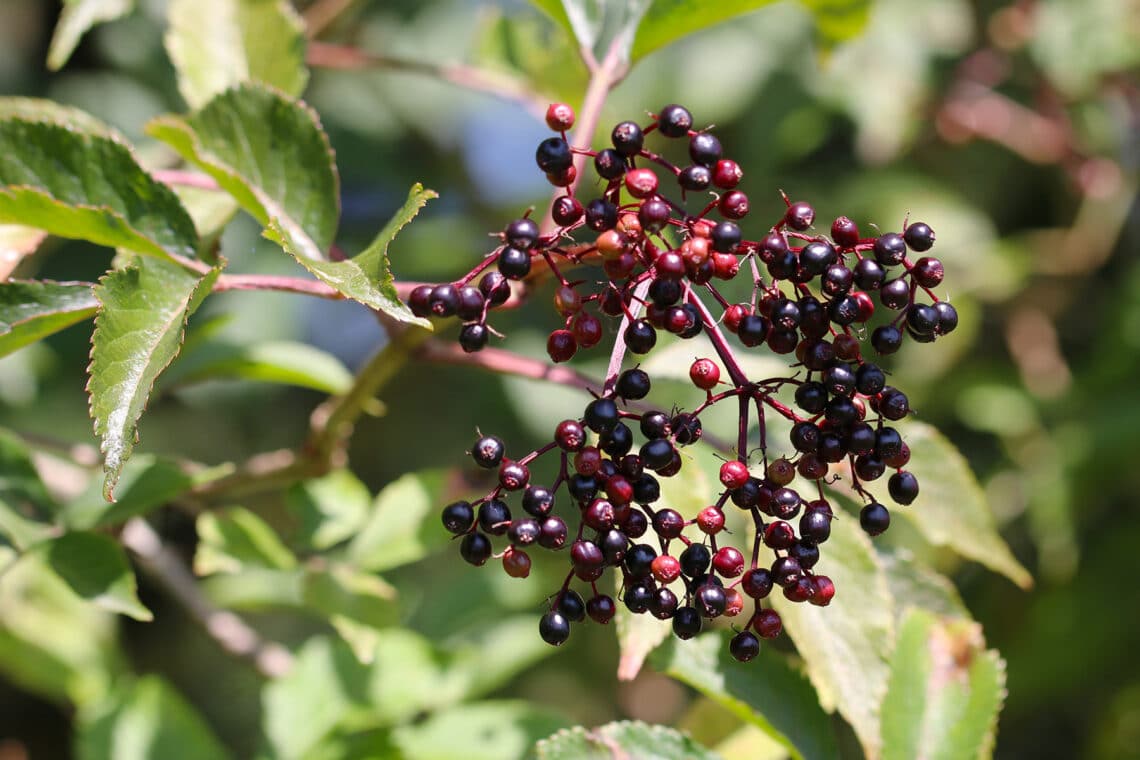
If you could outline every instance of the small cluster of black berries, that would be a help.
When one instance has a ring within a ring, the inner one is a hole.
[[[618,322],[609,377],[579,418],[561,421],[548,444],[512,460],[499,437],[482,436],[470,452],[478,466],[498,471],[498,485],[476,502],[457,501],[444,509],[444,527],[460,538],[460,555],[476,566],[498,557],[509,576],[526,577],[533,549],[568,550],[570,569],[539,625],[543,639],[558,646],[569,637],[571,624],[589,618],[606,624],[619,603],[597,588],[607,569],[621,575],[619,601],[632,612],[671,620],[675,635],[688,640],[713,618],[737,618],[752,603],[729,646],[741,662],[755,658],[762,639],[779,635],[781,618],[764,600],[777,588],[788,600],[826,606],[836,591],[830,577],[813,572],[835,517],[822,485],[843,475],[864,500],[859,523],[870,536],[887,530],[891,512],[866,489],[892,468],[887,490],[897,504],[913,503],[919,482],[905,467],[911,451],[891,423],[910,414],[909,401],[878,365],[863,358],[861,340],[878,305],[898,313],[871,332],[870,343],[880,355],[897,352],[906,336],[927,343],[957,327],[956,310],[931,292],[944,278],[941,262],[926,255],[912,261],[907,252],[925,253],[934,245],[934,232],[923,222],[865,239],[847,216],[835,219],[827,236],[813,233],[814,208],[786,200],[783,216],[757,241],[745,239],[738,222],[749,214],[749,198],[736,188],[744,174],[711,133],[694,129],[691,114],[679,105],[666,105],[647,127],[628,120],[613,127],[611,149],[572,149],[565,134],[575,120],[570,107],[555,103],[547,113],[548,125],[561,134],[540,143],[535,160],[553,185],[568,189],[551,204],[555,229],[547,235],[529,218],[513,221],[502,234],[502,245],[459,282],[417,288],[410,302],[417,315],[458,316],[465,321],[459,343],[470,352],[487,344],[487,310],[508,300],[508,279],[522,279],[541,266],[558,280],[554,303],[566,324],[549,335],[547,349],[552,361],[562,362],[602,341],[608,318]],[[735,455],[719,469],[723,492],[696,515],[685,516],[660,501],[659,478],[674,476],[685,464],[679,450],[702,437],[701,413],[728,399],[740,406]],[[654,348],[660,329],[684,339],[706,333],[719,359],[697,358],[688,376],[707,398],[692,410],[659,411],[643,406],[652,380],[640,367],[619,371],[624,351],[645,355]],[[795,356],[787,378],[748,379],[722,326],[744,346]],[[749,513],[756,528],[749,558],[722,538],[728,505]],[[769,459],[764,420],[770,413],[790,421],[792,456]],[[575,195],[577,155],[591,158],[603,189],[584,205]],[[689,164],[679,166],[645,146],[652,132],[688,143]],[[529,465],[549,452],[559,457],[558,474],[550,486],[531,483]],[[717,283],[736,279],[747,271],[752,298],[734,304]],[[562,272],[601,261],[603,278],[569,281]],[[712,198],[695,214],[682,206],[688,194],[712,190]],[[664,196],[658,173],[676,178],[681,202]],[[759,424],[759,446],[749,446],[752,421]],[[556,495],[564,490],[569,504],[556,515]],[[586,597],[572,586],[575,579],[589,587]],[[492,539],[501,537],[506,544],[497,554]]]

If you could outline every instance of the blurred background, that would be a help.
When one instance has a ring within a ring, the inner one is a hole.
[[[933,226],[947,274],[941,289],[961,313],[961,328],[933,349],[910,344],[889,364],[922,420],[935,424],[959,446],[980,478],[1006,538],[1038,583],[1030,593],[985,570],[926,549],[927,559],[952,574],[988,639],[1007,659],[1009,696],[1000,723],[996,757],[1140,758],[1139,564],[1140,528],[1140,212],[1136,200],[1140,147],[1140,5],[1130,0],[967,1],[963,0],[876,0],[861,35],[821,54],[807,13],[788,1],[702,32],[647,57],[611,95],[601,124],[642,116],[668,102],[684,103],[744,168],[754,239],[783,212],[779,190],[815,204],[818,228],[845,214],[868,228],[899,229],[908,214]],[[314,70],[305,98],[318,110],[335,148],[344,191],[340,246],[360,251],[418,181],[441,193],[391,248],[393,270],[400,279],[444,281],[464,273],[491,247],[486,235],[550,195],[532,161],[533,147],[548,131],[526,106],[407,72]],[[581,398],[549,386],[449,366],[413,365],[385,390],[386,413],[357,426],[350,466],[373,492],[409,471],[469,469],[465,451],[477,428],[503,436],[513,451],[535,446]],[[136,141],[143,161],[168,160],[140,129],[150,116],[184,110],[164,48],[162,0],[141,0],[134,14],[91,32],[63,72],[49,73],[43,63],[59,4],[43,0],[0,2],[0,93],[52,98],[91,111]],[[527,3],[406,0],[354,3],[322,35],[392,57],[477,65],[548,96],[579,104],[587,76],[571,45]],[[142,425],[143,449],[213,463],[298,443],[319,393],[241,381],[162,388]],[[140,592],[159,622],[119,624],[121,651],[137,671],[162,673],[182,692],[239,758],[253,753],[260,681],[222,655],[146,580]],[[691,699],[683,688],[649,672],[629,685],[616,682],[613,634],[596,626],[512,679],[501,694],[535,699],[589,725],[622,716],[682,725]],[[272,339],[311,342],[355,368],[384,342],[383,332],[363,308],[283,294],[229,293],[213,298],[193,321],[238,344]],[[11,429],[91,444],[84,389],[90,327],[87,323],[0,360],[0,423]],[[434,641],[507,610],[532,612],[557,585],[553,568],[535,567],[551,580],[513,585],[500,573],[472,573],[449,551],[445,560],[413,563],[390,578],[406,600],[407,626]],[[71,715],[67,708],[0,670],[0,758],[69,757]],[[110,251],[52,239],[15,276],[94,280],[108,266]],[[224,234],[222,248],[234,271],[298,273],[294,263],[260,238],[256,223],[240,215]],[[540,356],[554,313],[538,304],[495,322],[517,349]],[[318,624],[263,611],[252,619],[284,642],[301,642]],[[166,531],[192,550],[193,520],[171,510],[160,515]],[[587,374],[603,375],[605,355],[574,360]],[[269,500],[252,506],[269,515],[278,506]]]

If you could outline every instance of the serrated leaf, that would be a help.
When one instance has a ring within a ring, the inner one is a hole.
[[[404,205],[363,252],[348,260],[332,262],[323,260],[308,253],[303,242],[296,239],[292,231],[277,220],[271,220],[265,235],[279,244],[319,279],[348,297],[370,307],[381,311],[399,321],[430,327],[429,321],[414,316],[408,306],[400,300],[395,289],[387,255],[388,247],[400,229],[412,220],[429,199],[439,197],[436,193],[417,184],[412,187]]]
[[[93,316],[98,306],[91,283],[38,281],[0,281],[0,357]]]
[[[64,0],[64,6],[56,26],[49,48],[47,60],[48,68],[54,71],[58,70],[64,66],[85,33],[98,24],[113,20],[129,13],[134,7],[134,0]]]
[[[220,271],[216,268],[203,276],[161,261],[140,259],[129,269],[112,271],[102,278],[95,292],[101,305],[92,339],[89,390],[91,412],[104,456],[104,498],[113,502],[113,490],[123,468],[133,449],[138,423],[156,379],[180,351],[186,321],[210,290]]]
[[[352,374],[341,361],[331,354],[306,344],[289,341],[271,341],[245,345],[221,342],[200,343],[191,350],[184,350],[179,360],[164,376],[164,383],[181,385],[219,379],[238,379],[303,387],[330,394],[345,393],[352,385]]]
[[[146,454],[134,457],[125,464],[116,487],[116,502],[110,506],[103,497],[101,485],[94,479],[86,491],[67,504],[62,515],[63,522],[69,529],[88,529],[104,527],[121,523],[132,517],[142,515],[167,504],[197,486],[230,473],[233,468],[229,464],[190,473],[176,461]]]
[[[469,760],[505,760],[524,757],[537,741],[566,726],[567,722],[561,715],[521,700],[487,701],[462,705],[438,712],[421,722],[400,726],[393,733],[393,741],[406,755],[421,760],[452,760],[459,756]]]
[[[253,81],[267,83],[292,96],[300,95],[309,77],[304,63],[305,47],[304,24],[288,0],[172,0],[168,9],[169,29],[164,42],[177,72],[179,90],[191,108],[201,107],[213,97],[238,84]]]
[[[50,535],[52,521],[56,510],[54,502],[40,478],[23,442],[15,436],[0,430],[0,537],[7,538],[16,549],[23,550]]]
[[[147,175],[135,160],[128,147],[114,140],[78,131],[53,123],[9,119],[0,121],[0,211],[0,222],[11,222],[44,230],[62,237],[87,240],[100,245],[121,248],[168,260],[173,255],[193,258],[198,240],[192,221],[172,190]]]
[[[359,533],[367,520],[372,501],[371,493],[363,483],[347,469],[336,470],[322,477],[310,479],[294,485],[286,492],[286,507],[298,524],[298,540],[302,545],[318,550],[325,550]]]
[[[579,726],[558,733],[537,743],[532,756],[537,760],[609,760],[624,756],[641,760],[719,760],[720,756],[701,746],[686,735],[666,726],[649,725],[638,721],[618,721],[590,729]]]
[[[274,530],[259,515],[240,507],[233,507],[219,512],[205,512],[199,515],[196,525],[199,542],[194,559],[194,570],[196,574],[202,576],[220,572],[237,572],[248,566],[287,570],[296,566],[296,558],[281,541]]]
[[[942,619],[925,611],[914,609],[903,619],[893,657],[888,690],[883,701],[883,760],[903,760],[920,757],[932,760],[949,760],[986,757],[992,750],[998,713],[1004,698],[1005,665],[996,651],[986,650],[978,623]]]
[[[441,531],[435,516],[442,507],[441,501],[444,484],[444,474],[441,470],[406,474],[383,488],[377,496],[371,508],[368,520],[352,540],[347,549],[347,559],[362,569],[378,572],[419,560],[436,548],[445,544],[449,538],[445,532]]]
[[[189,117],[161,117],[148,123],[147,132],[172,146],[184,159],[199,166],[265,227],[274,219],[305,258],[323,259],[334,238],[339,214],[339,188],[332,150],[315,112],[305,105],[265,86],[246,84],[220,94]]]
[[[878,757],[880,746],[880,725],[879,704],[886,687],[894,631],[893,604],[884,570],[867,537],[860,529],[856,520],[841,514],[832,524],[831,536],[814,571],[831,578],[836,586],[835,598],[827,608],[787,602],[781,594],[773,594],[771,598],[783,621],[784,627],[804,660],[806,670],[824,709],[837,709],[854,729],[868,758]]]
[[[745,665],[736,662],[728,652],[727,642],[721,634],[709,633],[687,642],[672,640],[650,656],[654,667],[691,686],[741,719],[757,727],[787,748],[794,757],[806,760],[828,760],[839,755],[828,715],[821,708],[815,691],[805,677],[790,666],[785,656],[764,644],[758,657]]]
[[[126,140],[119,132],[96,117],[81,109],[48,99],[16,96],[0,96],[0,121],[15,120],[52,124],[92,136],[106,138],[126,145]]]
[[[230,756],[202,718],[167,682],[157,676],[150,675],[124,683],[102,708],[80,717],[75,744],[76,756],[81,760],[199,760],[205,758],[223,760]]]
[[[938,546],[947,546],[962,556],[976,561],[1005,576],[1026,590],[1033,585],[1032,577],[1013,555],[998,532],[984,493],[964,458],[948,440],[932,426],[916,422],[909,422],[900,429],[911,451],[911,458],[907,468],[917,476],[921,487],[918,497],[911,505],[892,511],[912,522],[925,539]]]
[[[123,614],[139,620],[151,620],[154,616],[138,600],[134,573],[121,546],[110,536],[87,532],[71,532],[36,547],[37,552],[42,551],[51,569],[62,578],[76,595],[108,611]]]

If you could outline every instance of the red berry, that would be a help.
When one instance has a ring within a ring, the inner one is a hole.
[[[835,585],[828,576],[816,575],[811,578],[814,589],[814,593],[809,600],[811,604],[818,606],[827,606],[835,595]]]
[[[631,196],[638,199],[645,199],[655,194],[658,186],[658,177],[651,169],[642,168],[628,171],[625,175],[624,180],[626,188]]]
[[[736,589],[726,589],[725,594],[726,602],[725,607],[724,616],[729,617],[735,617],[742,611],[744,602],[743,597]]]
[[[583,311],[576,316],[573,323],[573,334],[580,346],[585,349],[591,348],[599,343],[603,335],[603,327],[601,321],[590,313]]]
[[[601,465],[601,454],[597,447],[591,446],[587,446],[579,451],[574,458],[573,464],[575,469],[580,475],[591,476],[597,473]]]
[[[660,583],[667,584],[672,582],[678,578],[681,572],[681,565],[677,558],[670,555],[659,555],[651,562],[651,571],[653,575]]]
[[[568,361],[576,353],[577,347],[577,342],[570,330],[560,329],[552,332],[548,338],[547,347],[548,354],[553,362],[559,363]]]
[[[509,546],[502,559],[504,569],[509,576],[516,578],[525,578],[529,575],[531,567],[531,562],[530,558],[526,552]]]
[[[744,558],[741,552],[733,546],[724,546],[719,549],[714,556],[713,561],[713,566],[718,573],[724,577],[731,578],[738,576],[744,571]]]
[[[747,195],[740,191],[732,190],[721,197],[718,205],[718,209],[721,215],[728,219],[737,220],[746,216],[750,209],[750,203]]]
[[[545,117],[548,127],[554,131],[563,132],[572,128],[575,121],[575,113],[570,105],[563,103],[551,103],[548,108]]]
[[[732,189],[742,180],[743,174],[742,170],[738,164],[734,161],[726,159],[721,159],[716,164],[713,173],[713,184],[718,187],[724,189]]]
[[[715,506],[708,506],[699,513],[696,521],[700,530],[706,534],[710,535],[714,535],[722,530],[724,526],[725,520],[723,511]]]
[[[716,363],[710,359],[706,358],[702,358],[694,361],[690,368],[689,374],[690,378],[694,385],[701,389],[710,390],[718,384],[720,379],[720,369]]]
[[[739,460],[731,460],[723,463],[720,468],[719,475],[720,482],[728,489],[735,489],[744,485],[747,481],[749,477],[749,471],[747,465],[743,462]]]
[[[811,226],[814,220],[814,210],[810,204],[801,201],[790,204],[786,211],[784,220],[787,225],[793,229],[799,231],[805,231]]]
[[[753,624],[753,626],[759,635],[764,638],[771,639],[778,637],[782,631],[782,621],[778,613],[774,610],[768,608],[757,610]]]

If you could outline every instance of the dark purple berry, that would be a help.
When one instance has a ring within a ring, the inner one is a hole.
[[[760,648],[760,641],[754,634],[748,631],[741,631],[732,638],[729,645],[729,650],[732,657],[741,663],[753,660],[759,654]]]
[[[619,397],[629,400],[641,400],[650,392],[651,384],[649,375],[643,370],[635,368],[621,372],[616,385],[616,392]]]
[[[909,505],[916,499],[919,492],[919,484],[917,479],[911,472],[900,470],[891,476],[888,481],[888,489],[892,500],[901,505]]]
[[[584,208],[578,200],[571,196],[561,196],[554,201],[551,208],[551,215],[556,224],[564,227],[576,223],[582,216],[584,212]]]
[[[643,143],[643,134],[639,125],[631,121],[624,121],[615,126],[611,135],[611,140],[617,153],[625,157],[637,155],[641,151]]]
[[[560,646],[570,637],[570,621],[559,611],[551,610],[541,618],[539,626],[540,635],[545,642],[554,646]]]
[[[853,270],[853,280],[855,285],[862,290],[867,291],[878,290],[885,278],[885,270],[877,261],[871,258],[864,258],[857,263]]]
[[[568,530],[566,524],[559,516],[549,516],[541,523],[539,535],[537,540],[540,546],[545,548],[554,550],[561,549],[565,544],[568,534]]]
[[[541,142],[536,151],[536,163],[543,172],[549,174],[557,174],[565,171],[572,166],[573,157],[568,143],[562,137],[551,137]]]
[[[691,191],[699,191],[707,189],[710,185],[712,181],[712,173],[708,167],[697,164],[689,166],[682,170],[678,176],[678,183],[684,190]]]
[[[521,218],[511,222],[505,229],[504,234],[507,244],[513,247],[525,250],[531,248],[537,241],[540,233],[538,224],[529,218]]]
[[[936,335],[944,335],[950,333],[958,326],[959,318],[956,309],[949,303],[945,301],[940,301],[934,304],[934,308],[938,315],[938,322],[934,331]]]
[[[645,318],[631,321],[624,332],[624,338],[630,351],[636,354],[646,354],[655,346],[657,338],[655,329]]]
[[[785,213],[784,220],[787,225],[793,229],[801,232],[810,228],[814,220],[814,209],[810,204],[801,201],[790,204]]]
[[[585,210],[586,225],[591,229],[598,232],[612,229],[616,226],[618,211],[615,205],[603,199],[595,199],[588,203]]]
[[[502,439],[491,435],[480,437],[471,448],[471,455],[476,464],[482,468],[489,469],[498,467],[502,461],[505,449]]]
[[[890,522],[890,514],[887,508],[878,502],[873,502],[863,507],[860,513],[860,525],[865,532],[872,536],[878,536],[888,529]]]
[[[456,535],[460,535],[469,531],[475,520],[475,515],[472,505],[466,501],[457,501],[444,508],[442,515],[442,522],[447,531]]]
[[[884,267],[895,266],[902,262],[906,254],[906,244],[901,236],[894,232],[884,234],[875,240],[872,250],[876,260]]]
[[[709,133],[702,132],[694,135],[690,138],[689,151],[690,157],[696,163],[708,167],[714,167],[722,154],[722,147],[718,138]]]
[[[702,626],[701,614],[694,608],[690,606],[686,606],[677,609],[673,617],[673,632],[679,639],[686,640],[693,638],[700,633]]]
[[[478,512],[478,521],[480,529],[484,532],[493,535],[502,535],[506,533],[511,523],[511,514],[507,505],[504,501],[497,499],[491,499],[481,505]]]
[[[460,554],[465,561],[475,566],[481,566],[490,558],[493,548],[491,542],[485,535],[476,532],[466,535],[460,545]]]
[[[600,624],[608,624],[613,618],[616,612],[616,606],[613,598],[607,595],[597,595],[590,598],[586,603],[586,612],[591,619]]]
[[[683,137],[691,130],[693,123],[692,115],[685,107],[675,104],[670,104],[663,107],[658,115],[657,122],[658,131],[666,137],[673,138]]]
[[[508,246],[500,252],[498,260],[498,270],[505,278],[517,280],[524,278],[529,274],[531,267],[531,256],[527,251]]]
[[[916,222],[907,226],[904,232],[905,243],[913,250],[919,252],[923,252],[929,250],[933,245],[935,241],[935,235],[932,229],[926,224],[922,222]]]
[[[902,340],[902,333],[898,328],[892,325],[882,325],[874,330],[871,337],[871,342],[876,351],[881,355],[888,355],[897,352],[901,346]]]
[[[460,331],[458,341],[463,351],[467,353],[474,353],[483,349],[487,344],[489,337],[489,331],[486,325],[478,323],[471,323],[463,326]]]
[[[494,271],[485,273],[480,280],[479,290],[490,304],[495,306],[503,304],[509,299],[511,292],[510,286],[508,280],[499,272]]]

